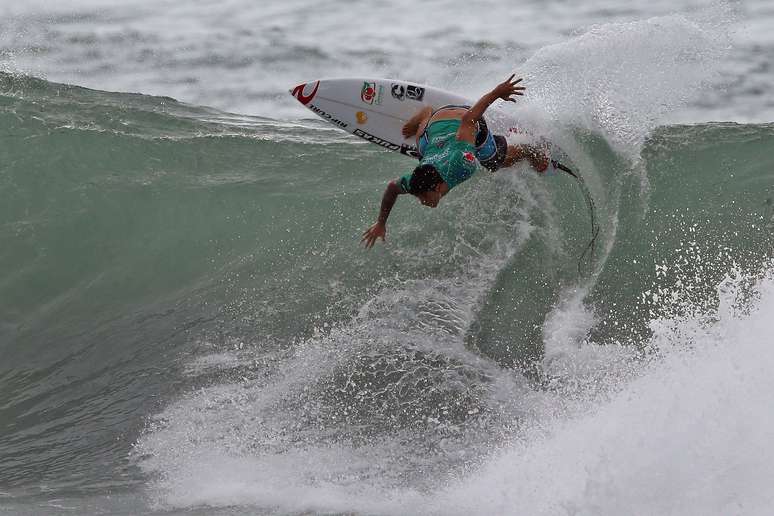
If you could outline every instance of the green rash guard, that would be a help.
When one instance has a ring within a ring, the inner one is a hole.
[[[471,177],[476,170],[478,162],[475,156],[475,146],[468,142],[457,140],[456,134],[462,122],[458,119],[448,119],[432,122],[426,129],[428,140],[424,155],[420,161],[420,165],[432,165],[450,189]],[[404,192],[408,192],[412,172],[400,178],[399,183]]]

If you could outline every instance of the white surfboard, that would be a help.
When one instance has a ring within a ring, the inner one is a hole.
[[[350,133],[387,149],[418,158],[415,135],[405,140],[401,131],[404,124],[423,106],[430,106],[435,109],[445,105],[473,105],[472,101],[460,95],[429,86],[394,79],[350,78],[319,79],[300,84],[288,91],[302,104],[319,116],[334,125]],[[487,116],[488,126],[493,133],[512,136],[519,134],[534,138],[529,132],[511,125],[503,125],[500,120],[491,119]],[[548,172],[559,167],[559,163],[552,160]],[[558,149],[551,146],[551,154],[555,156]]]
[[[428,86],[398,80],[384,79],[342,78],[338,79],[324,79],[301,84],[289,91],[300,102],[317,115],[347,132],[388,149],[417,157],[415,136],[409,139],[403,138],[401,130],[406,121],[422,107],[428,105],[435,108],[445,105],[471,105],[470,100],[461,96]]]

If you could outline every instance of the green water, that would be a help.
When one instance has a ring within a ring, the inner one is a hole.
[[[652,316],[679,309],[668,294],[678,289],[698,307],[717,304],[715,285],[735,266],[754,272],[771,252],[774,127],[767,125],[715,124],[661,127],[649,138],[637,161],[618,156],[600,137],[568,129],[563,136],[595,202],[600,233],[591,258],[577,263],[590,238],[589,214],[580,188],[570,176],[540,177],[525,167],[478,176],[457,189],[434,211],[402,196],[391,217],[386,244],[367,252],[359,246],[360,233],[374,221],[384,184],[411,168],[411,160],[356,140],[314,120],[292,123],[229,114],[161,98],[94,91],[5,74],[0,81],[0,485],[34,493],[43,484],[88,491],[106,478],[114,490],[145,484],[159,466],[142,466],[189,443],[232,442],[234,449],[281,453],[308,445],[391,442],[396,468],[386,482],[423,484],[425,472],[447,472],[467,464],[460,452],[495,443],[534,408],[505,406],[502,396],[529,398],[541,383],[547,318],[570,292],[585,292],[584,303],[595,315],[586,337],[601,345],[644,346]],[[212,396],[213,418],[185,424],[202,432],[166,444],[147,422],[160,412],[172,423],[197,410],[175,404],[201,389],[237,381],[256,382],[246,393],[252,416],[233,421],[224,397]],[[236,352],[235,367],[192,369],[198,358]],[[139,458],[131,451],[139,439],[143,444]]]

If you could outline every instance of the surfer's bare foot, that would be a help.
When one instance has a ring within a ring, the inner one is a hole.
[[[539,148],[528,146],[527,158],[531,165],[538,173],[542,173],[546,171],[550,163],[550,157]]]
[[[548,167],[550,163],[550,159],[545,149],[531,145],[522,144],[518,145],[509,145],[506,152],[506,156],[503,167],[507,168],[522,160],[526,159],[535,170],[540,173],[544,172]]]

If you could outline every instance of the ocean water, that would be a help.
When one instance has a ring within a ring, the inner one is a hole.
[[[769,2],[597,3],[412,2],[78,1],[57,3],[34,0],[0,6],[0,514],[97,514],[620,515],[767,515],[774,500],[773,414],[774,194],[773,6]],[[412,167],[411,160],[349,136],[305,111],[286,92],[292,85],[322,76],[373,75],[433,84],[474,97],[515,71],[524,76],[528,94],[516,105],[496,106],[494,115],[522,121],[559,145],[585,181],[580,185],[567,175],[540,177],[524,165],[472,178],[432,210],[401,197],[392,213],[386,242],[367,252],[358,245],[361,232],[373,222],[385,183]],[[593,227],[583,188],[592,198],[596,243],[586,253]]]

